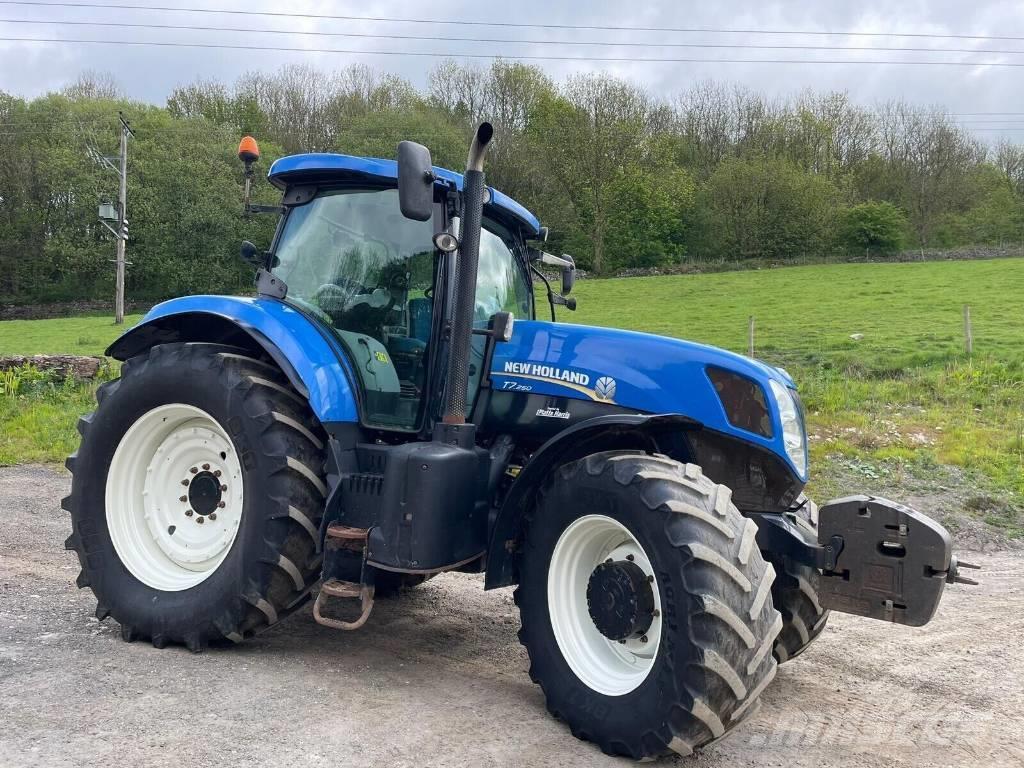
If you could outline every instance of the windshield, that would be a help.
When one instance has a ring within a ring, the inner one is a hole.
[[[288,300],[319,318],[335,332],[351,356],[363,389],[364,421],[381,426],[410,429],[418,425],[426,379],[426,364],[431,332],[436,261],[432,241],[433,223],[409,220],[400,214],[397,189],[334,190],[322,192],[308,204],[290,210],[276,247],[277,265],[274,270],[288,286]]]
[[[495,313],[503,311],[511,312],[518,320],[532,319],[531,294],[528,279],[515,255],[519,248],[513,236],[506,228],[495,222],[485,219],[481,233],[478,270],[473,323],[475,327],[486,327],[490,319]],[[461,233],[461,222],[455,218],[455,230]]]
[[[519,320],[532,319],[532,296],[530,283],[516,255],[520,248],[516,240],[507,229],[493,221],[485,219],[481,233],[478,270],[473,319],[474,328],[486,328],[491,317],[498,312],[510,312]],[[468,393],[468,401],[474,404],[485,364],[486,338],[480,335],[473,335],[471,339]],[[461,221],[455,220],[456,231],[461,232]]]

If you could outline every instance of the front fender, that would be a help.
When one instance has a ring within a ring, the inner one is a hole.
[[[308,399],[310,406],[320,422],[358,422],[358,410],[351,369],[340,346],[300,311],[277,299],[201,295],[174,299],[157,305],[140,322],[117,339],[106,351],[107,355],[122,361],[141,353],[158,344],[178,342],[203,342],[237,344],[251,347],[254,343],[274,360],[301,394]]]
[[[530,501],[552,471],[559,466],[601,451],[631,448],[665,453],[684,462],[692,459],[681,433],[702,428],[702,424],[688,417],[676,414],[614,414],[585,420],[551,438],[534,453],[509,490],[491,526],[486,564],[485,590],[517,583],[517,552],[522,543],[522,521]]]

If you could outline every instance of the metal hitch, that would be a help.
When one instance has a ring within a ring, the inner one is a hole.
[[[911,626],[920,626],[928,622],[936,610],[946,582],[975,583],[958,575],[958,567],[977,567],[956,560],[952,555],[950,535],[943,526],[920,512],[886,499],[858,495],[835,500],[819,509],[818,545],[832,548],[831,561],[822,571],[819,596],[822,607]]]

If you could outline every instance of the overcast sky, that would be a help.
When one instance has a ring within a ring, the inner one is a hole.
[[[1024,62],[1024,5],[1020,1],[990,2],[891,0],[772,2],[719,1],[710,3],[537,0],[490,3],[442,0],[427,4],[337,0],[245,0],[93,0],[99,2],[389,17],[580,25],[728,28],[732,29],[891,32],[1020,37],[1008,40],[814,36],[542,29],[284,18],[177,12],[0,5],[0,37],[174,41],[356,50],[433,51],[454,56],[464,53],[523,55],[831,60],[840,59]],[[981,66],[960,67],[900,65],[534,61],[558,80],[571,72],[599,70],[623,76],[657,94],[673,95],[695,81],[709,78],[739,83],[774,95],[806,88],[845,90],[865,105],[896,96],[923,104],[943,104],[954,113],[1024,112],[1021,82],[1024,68]],[[306,62],[327,70],[358,61],[402,75],[421,87],[436,59],[423,57],[120,46],[68,42],[36,43],[0,41],[0,90],[29,97],[61,88],[86,69],[112,72],[131,97],[162,105],[173,87],[203,77],[232,82],[248,68],[273,69],[288,62]],[[60,20],[158,23],[346,33],[432,35],[521,40],[600,41],[596,46],[411,41],[358,38],[63,26],[52,23]],[[623,42],[926,47],[947,52],[761,50],[615,47]],[[991,139],[1004,135],[1024,141],[1024,115],[987,115],[962,118],[980,137]],[[1022,53],[949,53],[950,48],[1018,51]],[[37,24],[11,23],[12,19],[48,20]]]

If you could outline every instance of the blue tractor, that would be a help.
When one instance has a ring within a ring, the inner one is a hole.
[[[258,150],[251,138],[243,142],[248,211],[268,208],[281,214],[272,244],[265,253],[246,242],[242,255],[258,267],[256,297],[191,296],[162,303],[112,345],[107,354],[123,362],[120,377],[98,389],[98,410],[80,420],[80,450],[70,458],[72,535],[66,540],[83,567],[77,583],[95,592],[98,618],[116,618],[124,638],[200,650],[211,643],[242,642],[314,599],[315,620],[344,630],[365,624],[376,598],[449,570],[485,573],[485,589],[514,586],[532,678],[542,687],[549,711],[606,752],[644,759],[672,752],[687,754],[721,737],[753,712],[777,665],[800,654],[821,632],[832,609],[909,625],[922,625],[934,614],[945,583],[960,580],[947,531],[925,515],[869,495],[843,498],[819,508],[802,494],[809,467],[803,409],[792,379],[778,368],[712,347],[639,333],[555,322],[555,306],[573,308],[574,262],[543,252],[546,231],[526,208],[484,183],[483,161],[493,130],[484,122],[475,133],[464,175],[433,167],[426,147],[402,141],[396,161],[325,154],[291,156],[273,163],[268,179],[284,193],[279,206],[250,206],[247,192]],[[561,270],[559,291],[543,275]]]

